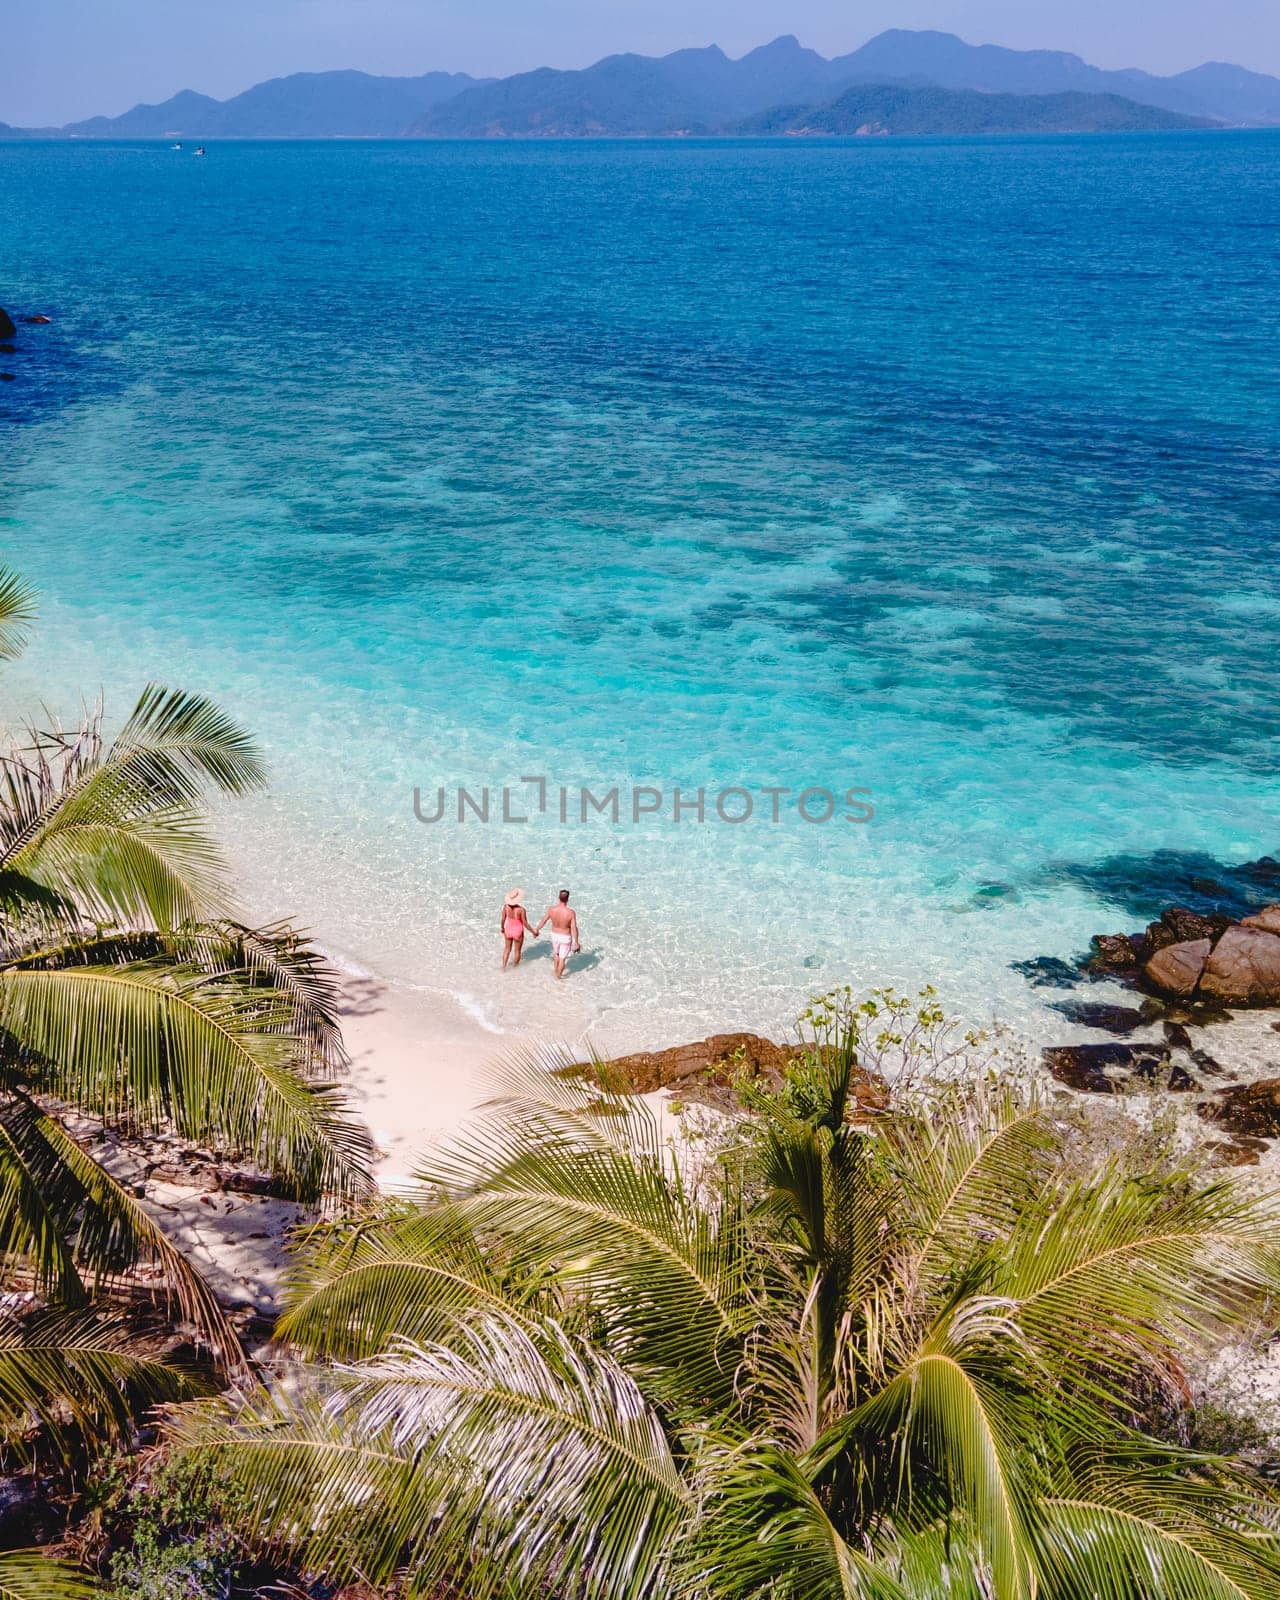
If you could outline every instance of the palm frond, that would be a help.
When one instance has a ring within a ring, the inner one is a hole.
[[[31,896],[42,890],[65,908],[63,923],[147,921],[164,930],[224,907],[228,893],[222,852],[209,836],[203,816],[192,807],[173,807],[140,815],[104,815],[100,807],[101,794],[90,788],[50,811],[32,837],[9,858],[11,872],[32,885]]]
[[[679,1593],[706,1596],[710,1600],[920,1600],[919,1591],[903,1587],[882,1553],[848,1540],[835,1526],[821,1498],[793,1455],[766,1440],[755,1439],[735,1446],[720,1445],[702,1460],[697,1510],[678,1555]]]
[[[652,1593],[689,1502],[659,1421],[626,1372],[550,1323],[534,1331],[504,1316],[479,1319],[448,1346],[404,1344],[388,1355],[337,1375],[325,1399],[265,1398],[239,1417],[208,1411],[176,1414],[172,1431],[177,1450],[208,1462],[235,1482],[249,1503],[249,1521],[308,1568],[379,1584],[404,1571],[415,1594],[452,1584],[474,1597],[545,1592],[632,1600]]]
[[[118,738],[104,751],[99,707],[86,714],[78,728],[66,732],[55,720],[47,730],[30,729],[27,744],[0,759],[0,864],[74,904],[88,920],[146,918],[163,928],[225,908],[227,889],[221,852],[210,836],[200,801],[207,786],[235,794],[262,785],[262,765],[248,735],[204,697],[148,686]]]
[[[481,1245],[470,1226],[446,1205],[408,1206],[393,1201],[368,1216],[316,1229],[297,1256],[290,1278],[285,1311],[276,1327],[276,1338],[292,1345],[311,1358],[358,1360],[386,1351],[396,1340],[441,1341],[472,1317],[497,1314],[515,1315],[524,1297],[519,1284],[495,1271],[493,1242]]]
[[[286,923],[258,929],[227,921],[185,923],[167,931],[132,927],[67,938],[60,933],[13,948],[7,964],[20,969],[59,969],[72,966],[120,966],[140,962],[197,969],[208,977],[232,981],[265,1004],[279,1020],[273,1029],[289,1036],[300,1048],[308,1076],[332,1077],[349,1065],[338,1020],[340,992],[337,976],[324,954]],[[3,895],[3,877],[0,873],[0,903]]]
[[[925,1114],[898,1113],[883,1119],[876,1130],[889,1150],[902,1206],[906,1210],[917,1269],[925,1274],[952,1271],[957,1254],[966,1255],[978,1239],[1004,1236],[1043,1188],[1053,1169],[1057,1141],[1041,1106],[1014,1089],[964,1085],[954,1089]]]
[[[76,1270],[75,1289],[61,1281],[46,1285],[62,1305],[74,1305],[84,1296],[80,1286],[86,1278],[95,1295],[122,1282],[136,1284],[191,1326],[225,1370],[243,1370],[245,1359],[237,1336],[206,1281],[124,1186],[75,1142],[60,1122],[23,1096],[14,1093],[0,1112],[0,1123],[15,1152],[23,1156],[29,1180],[45,1199],[44,1226],[72,1241],[69,1251]],[[150,1269],[149,1279],[139,1281],[139,1268]]]
[[[50,1171],[49,1151],[37,1132],[44,1115],[24,1096],[11,1092],[0,1095],[0,1250],[3,1254],[3,1280],[9,1282],[19,1265],[31,1273],[36,1290],[64,1308],[82,1304],[89,1298],[80,1277],[67,1236],[79,1204],[73,1199],[69,1205],[64,1185],[56,1181],[62,1174]]]
[[[297,1047],[284,1031],[290,1011],[268,992],[247,991],[235,981],[212,979],[198,969],[140,963],[115,968],[81,967],[41,970],[0,970],[0,1025],[40,1062],[32,1083],[107,1123],[159,1129],[171,1122],[182,1135],[210,1148],[245,1154],[294,1185],[301,1197],[330,1193],[358,1196],[369,1191],[369,1138],[330,1086],[309,1083],[295,1068]]]
[[[880,1477],[881,1495],[897,1476],[894,1512],[909,1527],[920,1524],[922,1508],[952,1502],[968,1523],[968,1537],[1001,1600],[1029,1600],[1036,1592],[1029,1533],[1037,1472],[1025,1444],[1036,1436],[1037,1398],[1027,1385],[1020,1339],[1007,1304],[971,1297],[958,1303],[935,1327],[896,1377],[843,1421],[811,1452],[815,1470],[828,1468],[847,1452],[869,1454]]]
[[[103,1592],[93,1579],[69,1562],[56,1559],[37,1549],[0,1552],[0,1600],[93,1600]]]
[[[10,569],[0,567],[0,659],[11,659],[21,653],[29,630],[36,617],[35,592],[23,579]]]
[[[1041,1204],[1026,1207],[1011,1233],[1001,1269],[992,1281],[992,1291],[1018,1302],[1017,1322],[1064,1383],[1085,1377],[1116,1399],[1130,1384],[1135,1361],[1144,1359],[1162,1369],[1172,1349],[1216,1347],[1227,1328],[1251,1321],[1263,1296],[1280,1290],[1280,1252],[1275,1241],[1280,1212],[1273,1201],[1245,1196],[1238,1187],[1220,1182],[1200,1189],[1178,1176],[1132,1178],[1111,1166],[1092,1178],[1046,1194]]]
[[[121,732],[113,742],[103,764],[103,771],[158,801],[175,804],[195,802],[207,784],[226,794],[241,794],[263,786],[266,772],[252,736],[205,696],[152,684],[147,686]]]
[[[99,706],[68,731],[54,719],[46,729],[29,728],[26,743],[0,755],[0,864],[15,881],[24,880],[67,905],[64,922],[145,919],[164,927],[223,906],[227,896],[223,862],[195,800],[149,788],[127,764],[104,759]]]
[[[674,1401],[682,1396],[728,1403],[752,1312],[745,1288],[741,1215],[732,1197],[704,1204],[685,1187],[676,1156],[662,1148],[655,1121],[641,1102],[615,1099],[584,1082],[536,1074],[507,1076],[503,1096],[474,1128],[460,1135],[418,1174],[427,1187],[439,1191],[478,1235],[494,1233],[517,1245],[522,1262],[550,1270],[586,1296],[607,1328],[608,1347],[632,1370],[664,1389]]]
[[[325,1075],[335,1075],[349,1064],[338,1019],[340,988],[335,970],[320,949],[286,923],[255,929],[226,920],[179,930],[171,942],[171,947],[211,972],[239,975],[245,982],[271,991],[288,1008],[287,1033],[306,1047],[313,1067]]]
[[[136,1329],[123,1321],[82,1312],[40,1314],[24,1320],[0,1318],[0,1433],[11,1448],[20,1450],[23,1438],[37,1423],[60,1429],[68,1419],[97,1438],[109,1434],[126,1441],[138,1417],[151,1406],[208,1393],[212,1385],[199,1372],[152,1353]]]
[[[1049,1600],[1143,1600],[1156,1595],[1162,1600],[1272,1600],[1280,1590],[1280,1564],[1273,1530],[1173,1519],[1158,1500],[1137,1506],[1063,1496],[1044,1503],[1039,1563],[1044,1576],[1041,1593]]]

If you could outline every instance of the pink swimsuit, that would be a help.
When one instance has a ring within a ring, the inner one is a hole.
[[[509,939],[515,939],[521,937],[524,931],[524,925],[521,919],[509,916],[505,920],[503,929],[505,937]]]

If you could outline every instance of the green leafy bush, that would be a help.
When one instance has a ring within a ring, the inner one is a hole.
[[[121,1457],[110,1460],[92,1475],[86,1510],[100,1540],[108,1600],[227,1600],[242,1561],[241,1547],[227,1526],[240,1504],[234,1493],[205,1465],[153,1452],[137,1461]]]

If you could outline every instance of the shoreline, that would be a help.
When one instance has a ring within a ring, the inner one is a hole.
[[[380,1192],[392,1196],[411,1193],[419,1158],[459,1129],[491,1095],[494,1069],[520,1052],[573,1043],[543,1028],[498,1034],[483,1026],[454,995],[398,983],[341,962],[344,978],[339,1017],[351,1064],[340,1082],[353,1110],[371,1130],[379,1154],[373,1170]],[[205,1186],[139,1170],[134,1176],[145,1184],[147,1210],[202,1268],[228,1308],[251,1317],[245,1329],[256,1345],[279,1308],[288,1270],[288,1239],[306,1214],[293,1202]],[[1209,1158],[1214,1167],[1238,1165],[1229,1152],[1233,1135],[1195,1114],[1197,1095],[1173,1093],[1159,1084],[1135,1081],[1104,1096],[1071,1087],[1053,1072],[1029,1039],[1009,1032],[1000,1052],[1011,1072],[1028,1066],[1048,1103],[1093,1122],[1102,1138],[1164,1126],[1172,1147],[1188,1159]],[[1280,1024],[1273,1009],[1236,1011],[1229,1020],[1193,1026],[1194,1044],[1214,1059],[1206,1088],[1280,1075]],[[680,1139],[682,1093],[669,1087],[638,1092],[670,1138]],[[1280,1139],[1268,1139],[1246,1161],[1255,1186],[1280,1179]],[[1112,1043],[1117,1035],[1063,1018],[1063,1043]],[[1156,1046],[1165,1035],[1155,1020],[1123,1036],[1129,1046]],[[594,1041],[601,1054],[624,1055],[635,1042],[620,1034],[608,1043]],[[692,1044],[672,1029],[667,1048]],[[717,1032],[728,1033],[739,1026],[731,1016]]]

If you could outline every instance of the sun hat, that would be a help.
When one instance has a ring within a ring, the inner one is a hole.
[[[524,892],[522,888],[514,888],[507,895],[504,902],[504,906],[511,907],[523,904],[523,896]]]

